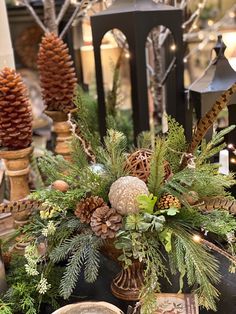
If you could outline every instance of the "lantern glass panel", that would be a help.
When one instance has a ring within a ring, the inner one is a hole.
[[[101,57],[103,80],[103,84],[105,97],[108,128],[114,128],[114,122],[116,128],[124,133],[128,138],[133,139],[133,124],[131,98],[130,66],[130,60],[131,56],[125,35],[119,29],[112,29],[106,33],[102,39],[100,48],[101,52]]]

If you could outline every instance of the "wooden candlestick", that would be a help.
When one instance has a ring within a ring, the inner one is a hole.
[[[30,193],[28,178],[29,172],[29,157],[33,150],[33,147],[29,147],[27,148],[18,150],[10,151],[4,150],[0,151],[0,158],[2,158],[4,162],[6,170],[6,174],[9,178],[10,184],[10,200],[15,201],[23,199],[29,195]],[[16,227],[24,225],[28,219],[29,213],[24,211],[17,213],[13,213],[12,215],[14,219]]]
[[[71,160],[71,146],[70,148],[72,137],[71,126],[68,120],[68,115],[62,112],[58,111],[45,111],[45,112],[53,121],[53,127],[55,132],[57,136],[56,138],[55,153],[58,154],[62,155],[66,160]]]

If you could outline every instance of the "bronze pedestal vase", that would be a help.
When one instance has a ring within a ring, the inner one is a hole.
[[[45,112],[53,121],[53,128],[55,132],[57,137],[56,138],[55,153],[58,154],[62,155],[66,160],[71,160],[71,138],[72,140],[71,126],[68,120],[68,115],[62,112],[58,111],[45,111]]]
[[[140,292],[144,284],[144,268],[143,263],[141,263],[137,260],[133,260],[132,265],[126,268],[122,268],[122,269],[118,275],[113,279],[111,286],[111,288],[113,295],[122,300],[129,301],[138,301],[140,298]]]

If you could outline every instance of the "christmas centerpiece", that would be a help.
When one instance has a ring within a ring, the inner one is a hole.
[[[112,129],[108,131],[103,144],[98,143],[97,136],[88,129],[86,112],[79,96],[77,98],[78,112],[71,119],[73,131],[79,124],[80,131],[79,135],[74,132],[72,144],[72,161],[67,161],[58,155],[47,154],[39,160],[40,169],[47,175],[48,188],[34,192],[29,198],[35,204],[30,223],[23,227],[24,235],[31,243],[26,248],[24,257],[13,257],[9,282],[12,286],[6,298],[20,301],[14,302],[18,312],[39,308],[42,302],[49,302],[56,307],[61,298],[68,299],[74,291],[79,275],[83,273],[85,281],[92,283],[98,276],[100,257],[99,252],[117,261],[122,267],[121,271],[110,285],[114,295],[124,300],[140,301],[142,314],[154,313],[156,306],[156,293],[162,292],[162,280],[169,280],[170,273],[179,277],[179,291],[183,291],[187,284],[189,290],[198,296],[199,304],[208,309],[216,310],[216,301],[220,296],[215,286],[220,280],[219,264],[213,252],[220,253],[232,262],[230,270],[234,272],[236,261],[235,252],[236,202],[228,190],[235,182],[232,174],[223,175],[218,172],[219,165],[210,163],[210,159],[223,148],[224,135],[232,130],[234,126],[215,134],[210,142],[206,143],[203,138],[220,110],[225,106],[229,98],[236,90],[235,85],[226,92],[199,123],[190,144],[186,142],[183,127],[172,118],[168,117],[168,134],[161,136],[157,136],[153,145],[147,134],[141,134],[138,142],[140,147],[132,152],[128,151],[125,137],[122,133]],[[225,245],[220,247],[214,243],[216,238]],[[22,301],[28,299],[23,308]],[[4,210],[13,205],[9,203]],[[20,268],[21,274],[15,275]],[[211,233],[211,241],[207,234]]]

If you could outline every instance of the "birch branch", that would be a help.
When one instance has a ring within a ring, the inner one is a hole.
[[[42,30],[46,33],[48,32],[48,30],[42,22],[37,14],[31,5],[30,6],[29,0],[21,0],[20,4],[21,3],[22,4],[28,9],[35,21]]]
[[[61,33],[59,37],[62,38],[63,38],[66,32],[67,32],[74,20],[77,16],[80,11],[80,15],[84,14],[83,13],[82,11],[84,11],[90,2],[89,0],[82,0],[80,4],[76,7],[72,15],[64,28]]]
[[[53,0],[45,0],[43,1],[44,9],[44,22],[47,27],[49,31],[55,33],[57,36],[58,34],[58,28],[56,22],[55,2],[54,0]]]
[[[71,3],[71,0],[65,0],[58,15],[56,19],[56,25],[58,26],[63,18]]]
[[[174,57],[171,62],[166,71],[162,79],[160,84],[163,85],[164,85],[170,73],[175,66],[176,61],[176,57]]]

